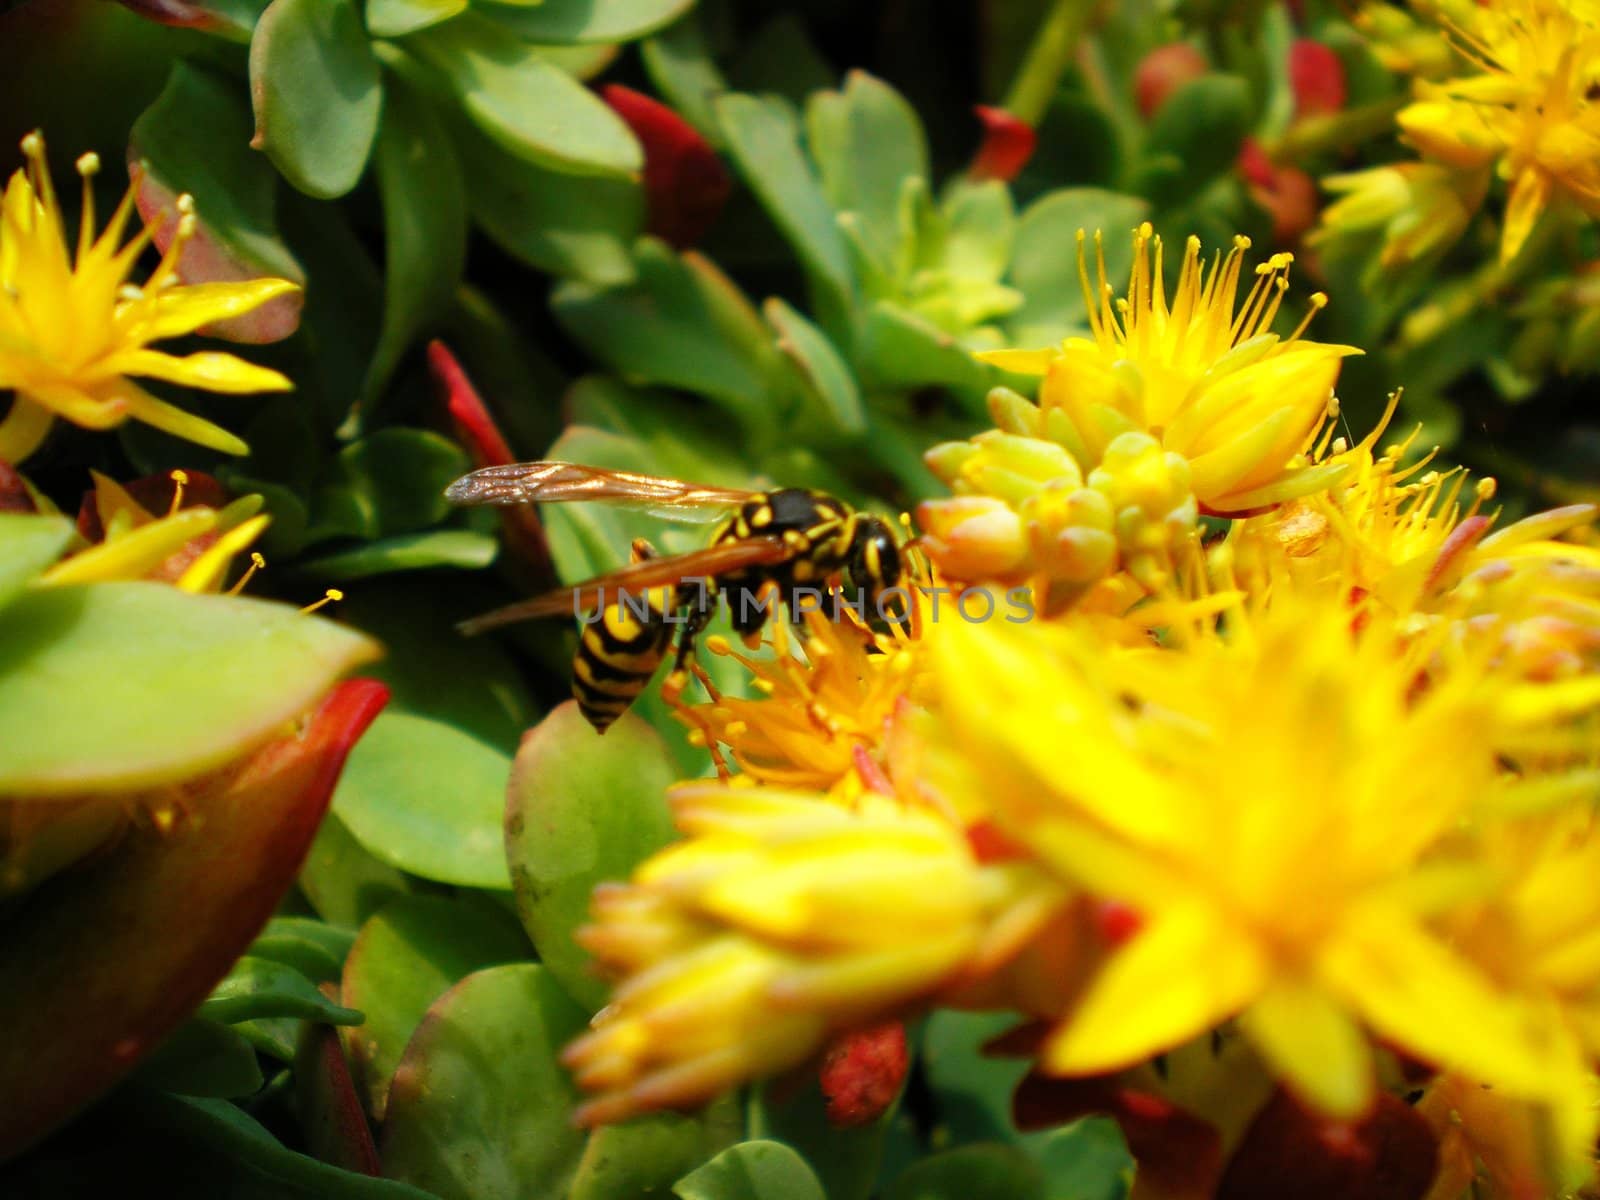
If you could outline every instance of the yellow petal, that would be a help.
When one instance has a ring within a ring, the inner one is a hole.
[[[1332,1118],[1357,1119],[1370,1105],[1374,1095],[1373,1057],[1362,1031],[1343,1008],[1314,984],[1290,980],[1273,984],[1242,1016],[1240,1023],[1247,1037],[1294,1093]]]
[[[1512,185],[1507,206],[1500,251],[1501,264],[1510,262],[1522,248],[1548,203],[1551,188],[1549,179],[1542,171],[1525,170],[1518,174]]]
[[[1377,1033],[1427,1061],[1460,1070],[1526,1097],[1546,1094],[1555,1061],[1526,1010],[1515,998],[1495,989],[1482,971],[1440,942],[1398,907],[1372,905],[1364,912],[1352,915],[1324,952],[1318,966],[1319,974]]]
[[[1055,349],[1033,350],[1010,349],[978,352],[974,355],[977,359],[1006,371],[1026,375],[1041,376],[1045,374],[1056,355]]]
[[[113,382],[120,396],[125,401],[129,416],[176,436],[233,455],[249,454],[249,445],[221,427],[155,397],[124,378]]]
[[[0,423],[0,459],[13,464],[20,463],[34,452],[48,434],[56,416],[50,409],[29,400],[19,394],[13,397],[10,409]]]
[[[114,354],[96,368],[96,374],[145,377],[215,392],[235,394],[290,390],[292,383],[279,372],[252,364],[230,354],[215,352],[200,352],[181,358],[150,349],[136,349]]]
[[[194,593],[216,590],[234,556],[249,547],[270,523],[271,517],[260,515],[244,522],[222,535],[185,570],[175,583],[179,589]]]
[[[1203,1032],[1237,1013],[1256,998],[1265,982],[1266,962],[1258,946],[1226,929],[1213,911],[1195,903],[1161,915],[1113,955],[1077,1006],[1050,1037],[1040,1058],[1046,1071],[1063,1074],[1089,1074],[1125,1068]]]
[[[156,298],[154,316],[140,329],[144,339],[154,341],[189,334],[205,325],[245,314],[279,296],[299,290],[297,285],[287,280],[275,278],[263,278],[245,282],[209,283],[179,287],[164,292]]]
[[[53,586],[112,580],[132,580],[142,578],[195,538],[211,531],[216,526],[217,514],[210,508],[190,508],[142,526],[122,536],[99,544],[70,557],[43,574],[40,583]]]

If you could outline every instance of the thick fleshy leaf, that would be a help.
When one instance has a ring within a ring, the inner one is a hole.
[[[225,1098],[247,1096],[258,1090],[263,1082],[263,1075],[250,1041],[220,1022],[197,1017],[182,1024],[140,1064],[133,1077],[141,1084],[186,1095]]]
[[[219,774],[211,785],[185,794],[190,816],[164,836],[148,830],[75,876],[72,887],[45,891],[31,898],[27,921],[12,923],[0,945],[0,1021],[8,1034],[0,1048],[0,1108],[11,1115],[0,1127],[0,1159],[28,1144],[116,1081],[198,1005],[263,925],[294,879],[324,813],[345,754],[387,698],[381,685],[356,680],[337,688],[302,731],[264,746],[236,773]]]
[[[661,1113],[593,1130],[588,1139],[567,1200],[633,1200],[637,1197],[665,1195],[674,1182],[702,1163],[707,1156],[710,1120],[671,1113]]]
[[[1216,177],[1233,166],[1252,117],[1250,88],[1244,77],[1211,73],[1179,86],[1149,124],[1136,191],[1159,204],[1178,204],[1199,194]]]
[[[0,626],[0,727],[30,731],[0,744],[0,791],[17,795],[68,795],[92,791],[124,791],[178,782],[227,763],[256,746],[314,703],[341,673],[378,655],[377,644],[356,632],[279,604],[219,595],[191,595],[161,584],[136,582],[40,589],[14,602]]]
[[[630,247],[643,228],[645,205],[640,183],[632,179],[568,174],[510,154],[466,121],[456,123],[456,141],[468,182],[467,193],[473,219],[502,249],[530,265],[559,276],[572,277],[600,287],[631,282],[635,274]]]
[[[843,90],[814,93],[806,107],[806,131],[810,153],[818,168],[826,194],[836,210],[856,215],[869,252],[882,270],[891,273],[899,255],[902,235],[900,216],[902,187],[908,178],[929,179],[928,151],[921,121],[906,99],[884,82],[860,70],[850,72]]]
[[[238,961],[201,1006],[199,1013],[202,1017],[227,1023],[257,1019],[292,1018],[336,1024],[359,1024],[362,1018],[359,1012],[341,1007],[325,997],[316,985],[295,969],[274,961],[246,956]]]
[[[512,762],[508,755],[447,724],[421,716],[392,712],[382,715],[350,759],[335,797],[334,811],[363,845],[382,861],[418,876],[461,886],[500,889],[509,888],[502,829],[505,789]]]
[[[251,145],[264,151],[293,187],[318,198],[338,197],[350,191],[361,177],[376,138],[383,101],[382,76],[354,0],[274,0],[261,17],[252,40],[249,65],[256,129]]]
[[[467,0],[366,0],[366,21],[369,32],[375,37],[396,38],[424,29],[456,16],[467,8]]]
[[[341,986],[342,1001],[366,1013],[364,1025],[345,1033],[357,1082],[375,1119],[384,1119],[391,1080],[412,1035],[430,1006],[448,989],[475,970],[528,958],[532,948],[508,913],[465,897],[406,896],[388,905],[363,926],[346,965]]]
[[[382,328],[363,389],[364,402],[370,405],[380,394],[413,338],[430,323],[439,320],[452,304],[464,268],[468,227],[465,181],[450,136],[430,104],[406,82],[392,76],[387,80],[385,104],[373,159],[383,208],[385,244],[385,298]]]
[[[481,130],[511,153],[557,171],[630,178],[643,168],[642,150],[627,127],[602,101],[570,75],[492,21],[469,12],[406,39],[403,47],[441,73],[459,98],[466,113]]]
[[[155,224],[155,244],[164,251],[176,231],[176,195],[187,192],[194,198],[198,229],[179,257],[179,276],[186,284],[233,283],[269,276],[304,284],[306,274],[279,234],[276,210],[277,178],[272,166],[249,148],[253,120],[237,86],[201,68],[182,61],[174,63],[163,93],[140,116],[130,132],[128,156],[140,215]],[[303,292],[282,294],[244,313],[219,312],[205,327],[207,334],[246,343],[267,343],[286,337],[298,327],[304,302]],[[206,113],[206,120],[197,123],[195,113]]]
[[[533,5],[484,2],[475,5],[476,9],[529,42],[556,44],[609,43],[628,41],[647,35],[668,25],[692,7],[694,0],[541,0]]]
[[[386,904],[410,893],[413,885],[404,874],[378,860],[365,850],[335,814],[329,813],[312,844],[299,880],[299,887],[323,919],[347,930],[354,930]]]
[[[0,512],[0,608],[4,608],[13,599],[22,594],[28,583],[58,559],[74,534],[72,522],[63,516]]]
[[[519,913],[549,972],[591,1012],[603,1004],[607,987],[592,973],[590,957],[574,942],[573,931],[586,920],[592,888],[601,881],[625,879],[639,862],[674,838],[674,831],[664,796],[677,771],[661,739],[642,720],[627,713],[603,735],[595,733],[571,700],[557,707],[522,740],[508,788],[505,821],[506,850]]]
[[[744,1142],[729,1148],[708,1163],[678,1181],[672,1192],[681,1200],[827,1200],[823,1188],[809,1165],[794,1149],[780,1142],[757,1140]]]
[[[371,434],[341,450],[320,499],[336,516],[311,533],[312,538],[342,535],[370,538],[432,529],[451,512],[442,494],[445,486],[471,467],[460,446],[435,432],[394,425]]]
[[[640,56],[657,91],[715,147],[724,145],[721,125],[713,107],[713,99],[730,89],[706,44],[699,22],[690,17],[679,21],[643,43]]]
[[[296,970],[314,983],[337,979],[353,941],[353,935],[348,931],[308,917],[275,917],[249,948],[250,956],[280,963]]]
[[[1078,230],[1083,229],[1090,240],[1088,247],[1093,264],[1093,237],[1100,232],[1110,280],[1125,283],[1132,256],[1131,237],[1125,236],[1147,216],[1150,205],[1140,197],[1089,188],[1052,191],[1029,206],[1020,219],[1015,236],[1010,282],[1025,296],[1024,304],[1008,318],[1007,325],[1015,345],[1029,348],[1050,346],[1086,322],[1087,303],[1077,270],[1076,241]]]
[[[346,551],[307,560],[297,565],[302,569],[328,580],[343,581],[400,571],[448,567],[479,570],[493,562],[499,550],[499,541],[491,535],[469,530],[446,529],[427,532],[395,535]]]
[[[1037,1200],[1044,1195],[1044,1179],[1038,1167],[1020,1150],[1000,1144],[983,1144],[957,1148],[933,1155],[916,1163],[896,1177],[884,1193],[885,1200],[970,1200],[975,1197],[1005,1197],[1009,1200]]]
[[[372,1133],[336,1030],[325,1025],[306,1023],[302,1028],[296,1055],[294,1074],[297,1123],[309,1150],[319,1159],[339,1168],[371,1176],[383,1175]]]
[[[1075,1120],[1057,1127],[1019,1134],[1012,1118],[1012,1102],[1018,1083],[1027,1074],[1028,1062],[985,1054],[982,1047],[994,1037],[1015,1027],[1021,1018],[1011,1014],[983,1014],[941,1010],[931,1014],[924,1028],[919,1060],[932,1094],[934,1108],[956,1144],[1000,1140],[1019,1146],[1040,1166],[1056,1193],[1080,1200],[1121,1200],[1125,1192],[1124,1178],[1133,1167],[1115,1122],[1102,1118]]]
[[[516,963],[477,971],[449,990],[428,1011],[407,1048],[393,1079],[381,1146],[386,1173],[450,1200],[512,1200],[565,1194],[583,1146],[583,1135],[569,1123],[577,1098],[573,1083],[556,1061],[560,1048],[583,1028],[587,1014],[570,1000],[543,966]]]
[[[977,361],[956,339],[914,312],[882,300],[868,311],[861,334],[858,354],[863,382],[869,386],[906,388],[930,385],[946,385],[964,388],[982,388],[990,377],[990,370]]]
[[[691,251],[679,256],[654,238],[644,238],[636,248],[637,281],[627,287],[603,289],[572,282],[559,286],[551,301],[557,318],[589,351],[630,380],[681,388],[715,399],[746,422],[768,421],[779,360],[771,335],[740,290],[707,259]]]
[[[859,436],[866,429],[866,418],[859,387],[849,366],[823,332],[780,298],[769,298],[763,307],[764,315],[779,335],[778,348],[792,363],[797,373],[809,413],[822,423],[822,428],[812,427],[812,438],[825,431],[846,438]]]
[[[853,303],[854,285],[849,253],[825,191],[801,149],[799,124],[790,109],[779,100],[731,93],[715,100],[715,110],[727,147],[747,185],[753,190],[808,270],[824,325],[834,331],[846,321]]]

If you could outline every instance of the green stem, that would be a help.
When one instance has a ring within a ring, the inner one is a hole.
[[[1055,0],[1038,31],[1004,101],[1003,107],[1012,115],[1036,128],[1041,122],[1066,70],[1071,64],[1080,38],[1095,0]]]

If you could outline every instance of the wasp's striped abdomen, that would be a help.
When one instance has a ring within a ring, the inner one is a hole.
[[[676,588],[665,586],[638,593],[625,593],[603,597],[604,609],[596,618],[583,624],[574,663],[572,691],[582,714],[602,734],[637,698],[661,664],[672,639],[673,627],[666,618],[676,603]]]

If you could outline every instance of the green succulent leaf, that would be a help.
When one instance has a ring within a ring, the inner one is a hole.
[[[481,0],[474,7],[521,37],[533,42],[560,44],[610,43],[628,41],[653,33],[679,18],[693,6],[695,0],[544,0],[532,5],[517,5]]]
[[[129,156],[143,208],[174,210],[177,193],[189,193],[194,199],[198,233],[184,256],[184,282],[227,281],[273,275],[304,284],[305,272],[280,235],[276,211],[277,177],[270,164],[248,147],[252,126],[250,111],[233,83],[181,60],[173,64],[164,91],[137,119],[130,133]],[[304,299],[298,292],[276,298],[250,312],[236,315],[207,327],[210,334],[245,342],[271,342],[287,336],[299,325]],[[195,121],[195,113],[206,113],[205,121]]]
[[[1138,191],[1161,205],[1177,204],[1198,194],[1212,179],[1232,167],[1250,125],[1252,112],[1249,85],[1242,77],[1211,73],[1186,82],[1173,92],[1151,120],[1145,144]]]
[[[360,842],[380,860],[415,875],[458,886],[509,889],[502,830],[506,782],[511,766],[510,756],[447,724],[421,716],[389,711],[381,715],[352,754],[335,793],[334,810]]]
[[[308,979],[318,982],[338,978],[353,938],[349,932],[310,918],[296,917],[280,917],[274,919],[251,945],[248,953],[253,957],[279,963],[300,973]]]
[[[312,559],[299,565],[305,570],[328,580],[344,581],[401,571],[446,567],[481,569],[493,562],[499,551],[499,540],[491,535],[469,530],[447,530],[396,535],[349,550]]]
[[[366,672],[389,686],[392,694],[389,711],[410,713],[450,725],[510,755],[537,714],[519,667],[490,640],[462,637],[453,627],[456,621],[486,610],[501,601],[501,594],[463,580],[452,582],[449,597],[441,597],[435,580],[398,577],[385,580],[382,588],[357,588],[340,606],[341,617],[384,642],[390,653]]]
[[[713,105],[728,149],[744,179],[796,251],[810,277],[824,325],[834,331],[846,325],[853,304],[854,287],[849,254],[826,193],[799,145],[800,126],[789,106],[777,99],[730,93],[718,98]]]
[[[810,1165],[829,1200],[867,1200],[879,1178],[885,1142],[898,1108],[898,1101],[875,1121],[847,1129],[837,1128],[828,1118],[827,1106],[814,1071],[802,1084],[786,1087],[772,1082],[756,1090],[749,1106],[749,1136],[780,1142],[797,1150]]]
[[[247,956],[240,959],[202,1005],[199,1016],[227,1023],[266,1018],[290,1017],[334,1024],[360,1024],[362,1013],[333,1003],[324,996],[315,984],[297,970],[274,961]]]
[[[250,1042],[224,1023],[196,1016],[180,1026],[139,1065],[134,1077],[140,1084],[186,1095],[225,1098],[251,1095],[263,1085],[263,1075]]]
[[[721,126],[713,105],[714,98],[729,90],[729,85],[718,68],[701,30],[699,21],[689,15],[643,43],[641,47],[641,59],[657,91],[714,147],[721,148],[724,142]]]
[[[452,512],[442,493],[447,484],[471,468],[465,452],[454,442],[432,431],[397,426],[379,430],[342,450],[334,467],[335,487],[347,490],[354,510],[351,532],[356,536],[375,537],[429,530]]]
[[[1052,345],[1086,323],[1087,302],[1078,271],[1076,249],[1079,229],[1091,240],[1088,248],[1093,264],[1093,239],[1098,231],[1110,281],[1125,281],[1132,262],[1132,231],[1149,215],[1149,204],[1139,197],[1089,187],[1053,191],[1027,207],[1016,229],[1011,281],[1025,296],[1024,304],[1009,318],[1008,326],[1016,345],[1039,348]]]
[[[73,536],[73,525],[67,518],[56,515],[0,513],[0,609],[22,594],[30,582],[59,558]]]
[[[383,323],[362,393],[368,405],[378,397],[415,335],[441,318],[453,302],[465,263],[468,218],[465,183],[449,133],[429,103],[407,83],[391,75],[375,153],[375,169],[384,212],[385,254],[385,297]]]
[[[823,1189],[812,1169],[794,1149],[779,1142],[758,1140],[744,1142],[727,1149],[709,1162],[678,1181],[672,1192],[681,1200],[827,1200]]]
[[[638,1197],[664,1195],[674,1182],[703,1161],[707,1153],[708,1130],[705,1120],[672,1113],[662,1113],[635,1119],[619,1125],[602,1126],[590,1133],[567,1200],[634,1200]]]
[[[398,38],[443,22],[465,11],[469,0],[366,0],[366,21],[369,32],[375,37]]]
[[[510,153],[550,169],[573,173],[633,178],[643,167],[643,152],[627,125],[593,93],[567,73],[493,22],[470,11],[404,40],[404,47],[443,75],[467,114],[481,130]]]
[[[382,1139],[382,1160],[389,1175],[427,1189],[445,1200],[505,1200],[564,1195],[583,1148],[583,1134],[569,1124],[577,1098],[574,1085],[557,1060],[560,1049],[583,1029],[588,1015],[569,999],[547,970],[535,963],[492,967],[467,976],[432,1004],[408,1045],[393,1079]]]
[[[572,281],[560,286],[552,298],[552,309],[568,331],[590,351],[632,381],[652,383],[700,393],[719,402],[746,425],[759,427],[768,423],[780,359],[769,332],[742,292],[707,259],[692,252],[680,255],[655,238],[640,239],[635,252],[638,280],[629,286],[603,289]]]
[[[375,1120],[385,1118],[391,1080],[411,1037],[430,1006],[448,989],[475,970],[528,958],[531,949],[521,929],[504,911],[468,900],[428,896],[407,896],[390,903],[362,927],[344,969],[340,999],[366,1013],[364,1025],[346,1033],[355,1077]]]
[[[793,365],[799,380],[807,412],[800,418],[818,441],[829,435],[845,438],[858,437],[866,430],[866,419],[859,387],[848,365],[824,333],[797,311],[782,300],[774,296],[763,305],[763,313],[778,335],[778,348]]]
[[[863,381],[869,387],[912,388],[931,385],[947,385],[960,388],[981,389],[991,373],[954,337],[912,310],[881,300],[867,311],[860,335],[859,358]]]
[[[412,885],[403,873],[380,861],[368,852],[335,814],[329,813],[319,829],[299,878],[299,887],[322,918],[346,930],[353,930],[388,903],[410,893]]]
[[[192,595],[162,584],[136,582],[38,589],[11,604],[0,627],[0,725],[31,733],[0,742],[0,792],[16,795],[65,795],[96,791],[123,791],[184,781],[238,757],[305,712],[342,672],[377,655],[378,645],[356,632],[275,603],[226,596]]]
[[[982,1053],[983,1043],[1016,1026],[1021,1018],[1014,1014],[980,1014],[941,1010],[931,1014],[923,1030],[921,1063],[940,1119],[956,1143],[1002,1141],[1024,1149],[1045,1174],[1051,1195],[1068,1195],[1089,1200],[1122,1200],[1132,1163],[1115,1122],[1101,1118],[1086,1119],[1055,1129],[1025,1134],[1017,1133],[1011,1119],[1012,1094],[1029,1065],[1023,1060],[998,1058]]]
[[[928,151],[921,122],[911,105],[888,84],[860,70],[850,72],[843,90],[815,92],[806,106],[806,132],[811,155],[816,163],[824,189],[835,210],[856,214],[871,256],[889,271],[899,254],[901,190],[907,178],[929,179]]]
[[[354,0],[273,0],[256,27],[250,50],[250,78],[257,128],[251,144],[265,153],[294,187],[317,198],[333,198],[349,192],[360,178],[376,138],[383,101],[381,73]]]
[[[474,221],[506,252],[541,270],[601,287],[630,283],[636,277],[631,248],[644,227],[645,205],[643,192],[637,180],[563,173],[511,155],[466,122],[460,122],[456,142],[467,175],[469,200]]]
[[[1009,188],[996,179],[974,184],[962,179],[946,190],[941,206],[945,226],[939,265],[943,270],[963,281],[999,282],[1012,260],[1018,224]]]
[[[885,1192],[885,1200],[969,1200],[973,1197],[1005,1197],[1009,1200],[1041,1200],[1044,1195],[1044,1178],[1038,1167],[1021,1151],[998,1143],[960,1147],[930,1156],[910,1166],[893,1181]]]
[[[557,707],[525,737],[516,759],[508,791],[505,821],[506,848],[519,915],[552,976],[591,1012],[602,1006],[608,989],[593,973],[591,957],[574,941],[574,930],[587,919],[591,891],[601,881],[625,879],[636,865],[675,836],[664,793],[678,772],[661,738],[640,719],[627,713],[603,735],[596,734],[570,700]]]

